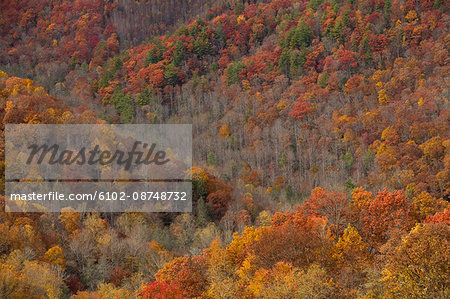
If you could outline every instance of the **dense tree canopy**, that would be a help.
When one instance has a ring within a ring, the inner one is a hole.
[[[0,298],[103,298],[347,298],[449,298],[450,144],[448,89],[450,54],[449,1],[412,0],[358,1],[337,0],[125,1],[30,1],[0,2]],[[193,123],[193,213],[166,213],[81,213],[68,209],[60,213],[4,213],[4,128],[6,123],[55,124],[94,123]]]

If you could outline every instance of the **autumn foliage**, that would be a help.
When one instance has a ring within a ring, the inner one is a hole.
[[[60,213],[4,213],[4,141],[0,140],[0,298],[228,298],[450,298],[449,279],[450,115],[448,99],[450,44],[448,1],[412,0],[334,1],[329,0],[131,1],[77,0],[31,1],[0,2],[0,137],[7,123],[43,124],[108,123],[193,123],[192,213],[79,213],[68,208]]]

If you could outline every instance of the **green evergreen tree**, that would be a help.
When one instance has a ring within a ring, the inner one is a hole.
[[[177,31],[173,34],[178,37],[179,36],[183,35],[187,36],[189,35],[189,31],[186,26],[187,25],[183,24],[176,30]]]
[[[310,0],[307,5],[307,8],[310,8],[314,10],[314,11],[322,4],[322,0]]]
[[[239,74],[245,67],[245,65],[243,63],[239,62],[233,62],[235,63],[231,63],[227,66],[226,73],[226,81],[228,86],[235,84],[240,82],[239,75]]]
[[[311,28],[302,21],[300,21],[290,37],[289,45],[290,49],[295,49],[293,48],[302,49],[309,47],[311,43],[312,39],[312,33]]]
[[[342,159],[344,163],[344,168],[349,172],[353,166],[354,163],[354,159],[351,153],[347,151],[342,157]]]
[[[138,104],[142,106],[150,104],[153,98],[153,90],[151,86],[149,86],[146,88],[138,95],[136,100]]]
[[[163,58],[163,54],[166,50],[165,46],[159,41],[157,41],[156,40],[155,45],[152,49],[148,51],[145,62],[146,62],[146,65],[154,64],[162,60]]]
[[[105,70],[101,76],[98,81],[98,86],[99,88],[103,87],[107,87],[109,85],[109,81],[113,79],[114,77],[111,71],[107,70]]]
[[[113,95],[112,103],[120,117],[120,121],[125,124],[128,123],[133,123],[134,119],[134,109],[131,96],[129,95],[125,95],[123,91],[120,87],[117,87]]]
[[[287,157],[285,152],[283,152],[281,156],[280,165],[283,169],[286,165],[286,163]]]
[[[303,70],[303,66],[306,61],[305,55],[304,54],[299,52],[300,51],[292,51],[290,58],[290,77],[293,78],[298,76],[302,74]]]
[[[214,33],[214,37],[217,48],[220,50],[224,48],[226,44],[225,32],[224,32],[222,23],[220,22],[216,27]]]
[[[234,8],[235,15],[239,15],[242,14],[245,8],[244,4],[242,0],[238,0],[236,4],[235,9]]]
[[[345,188],[347,192],[351,193],[356,186],[354,184],[351,178],[348,178],[345,182]]]
[[[207,206],[206,205],[203,196],[199,198],[197,202],[196,215],[196,223],[198,227],[204,227],[209,221]]]
[[[329,74],[325,72],[321,74],[318,79],[318,83],[320,87],[324,88],[328,85],[329,75]]]
[[[167,82],[167,84],[172,85],[176,85],[178,82],[178,70],[173,63],[171,63],[167,65],[164,71],[164,77]]]
[[[214,61],[211,65],[210,70],[212,72],[216,72],[218,69],[218,64],[215,62]]]
[[[175,66],[180,66],[185,57],[185,51],[183,42],[180,40],[178,40],[175,44],[175,49],[173,57],[173,62]]]
[[[213,152],[209,152],[207,158],[207,162],[209,165],[213,165],[213,166],[217,165],[217,162],[215,154]]]
[[[123,62],[122,61],[120,58],[120,56],[117,56],[111,59],[111,69],[114,74],[118,72],[123,66]]]
[[[442,1],[440,0],[434,0],[434,7],[435,9],[439,9],[442,3]]]
[[[211,53],[212,51],[212,45],[209,39],[209,37],[206,31],[207,30],[202,30],[198,35],[194,42],[194,53],[196,54],[198,58],[202,58],[202,57]]]
[[[383,10],[385,18],[386,16],[387,18],[390,14],[391,10],[391,0],[385,0]]]
[[[279,62],[278,61],[279,68],[284,74],[288,76],[289,74],[290,58],[289,51],[287,50],[283,50],[280,57]]]

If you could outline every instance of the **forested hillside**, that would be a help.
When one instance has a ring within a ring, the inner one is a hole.
[[[161,34],[174,29],[181,24],[189,22],[197,16],[213,15],[215,12],[210,8],[216,8],[222,1],[192,0],[156,0],[148,1],[120,0],[115,2],[116,4],[115,9],[108,15],[108,19],[114,24],[120,41],[127,41],[127,45],[138,44],[146,40],[150,35]]]
[[[75,68],[86,69],[91,61],[101,65],[109,57],[119,52],[120,46],[122,49],[145,40],[153,34],[160,34],[174,29],[175,24],[186,22],[198,15],[214,14],[209,8],[213,7],[216,2],[203,0],[175,1],[158,0],[152,1],[117,0],[78,0],[74,1],[60,0],[55,1],[14,0],[0,2],[0,62],[4,69],[18,76],[37,80],[49,90],[58,90],[62,88],[56,83],[64,83],[66,75]]]
[[[448,298],[450,294],[449,244],[450,150],[449,70],[450,64],[449,2],[436,0],[377,0],[169,1],[5,1],[0,4],[0,110],[3,133],[4,123],[193,123],[194,152],[193,183],[193,214],[82,214],[69,210],[59,214],[0,213],[0,296],[15,298],[31,293],[31,298],[47,297],[100,298],[328,298]]]

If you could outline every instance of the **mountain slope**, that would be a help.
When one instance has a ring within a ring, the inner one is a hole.
[[[448,79],[449,46],[448,17],[443,6],[409,2],[400,7],[398,2],[365,4],[276,1],[265,4],[239,6],[209,21],[200,19],[189,25],[181,27],[172,35],[155,38],[110,60],[103,69],[98,82],[93,85],[98,91],[97,97],[106,105],[117,106],[121,122],[164,121],[175,117],[176,121],[191,121],[195,124],[198,144],[197,161],[205,161],[210,154],[216,156],[217,163],[222,166],[222,174],[251,183],[253,179],[267,187],[283,186],[305,194],[317,185],[340,186],[364,185],[373,188],[410,188],[412,192],[427,191],[440,197],[447,193],[449,175],[446,154],[448,147],[448,90],[445,83]],[[232,166],[240,161],[246,161],[246,166]]]
[[[179,17],[165,15],[178,1],[79,1],[2,2],[0,67],[13,74],[37,79],[37,83],[0,72],[0,117],[4,123],[192,123],[194,143],[193,192],[193,213],[78,213],[70,209],[59,213],[0,213],[0,297],[147,298],[449,298],[450,142],[449,83],[450,45],[448,1],[412,0],[320,0],[224,1],[223,5],[200,13],[204,1],[189,2],[189,14],[202,16],[163,35],[146,35],[169,27],[151,25],[162,16],[171,24],[184,18],[182,4],[173,9]],[[137,31],[139,23],[150,26]],[[4,163],[0,163],[0,172],[4,174]],[[125,24],[118,29],[112,23]]]

